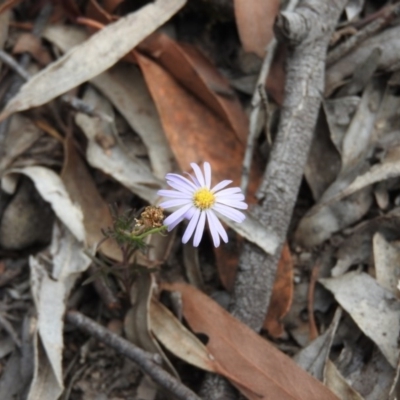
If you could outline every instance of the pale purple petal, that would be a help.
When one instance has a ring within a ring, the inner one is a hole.
[[[169,225],[168,226],[168,232],[172,231],[176,226],[184,220],[184,216],[181,217],[177,219],[172,223]]]
[[[197,208],[193,207],[191,208],[185,213],[184,217],[185,219],[190,220],[193,216]]]
[[[228,237],[226,232],[224,228],[218,218],[212,210],[207,210],[207,212],[209,220],[212,218],[214,225],[216,228],[219,234],[225,243],[229,242],[228,241]]]
[[[169,184],[172,182],[180,185],[186,188],[186,190],[192,193],[193,191],[198,189],[191,181],[180,175],[170,173],[166,175],[166,179]]]
[[[172,198],[185,199],[191,199],[192,197],[192,195],[191,195],[174,190],[159,190],[157,193],[159,196]]]
[[[211,167],[209,163],[208,162],[204,162],[204,170],[205,184],[208,189],[210,189],[211,183]]]
[[[227,186],[234,181],[231,180],[224,180],[222,181],[216,185],[211,189],[211,192],[214,193],[217,191],[222,189]]]
[[[232,200],[224,198],[223,199],[217,198],[216,203],[219,204],[223,204],[232,207],[245,210],[246,209],[248,208],[248,205],[242,201]]]
[[[164,220],[164,225],[168,226],[169,230],[170,230],[169,226],[175,224],[174,226],[176,226],[175,222],[179,219],[183,221],[184,215],[193,205],[191,204],[187,204],[176,211],[174,212]]]
[[[200,242],[204,231],[206,214],[204,213],[206,212],[202,212],[201,211],[200,216],[195,233],[194,239],[193,242],[193,246],[196,247],[198,246]]]
[[[201,213],[199,209],[196,209],[185,231],[182,239],[182,243],[187,243],[190,239],[192,236],[197,224]]]
[[[190,177],[197,188],[200,188],[201,186],[199,182],[196,177],[192,174],[185,172],[186,175]]]
[[[218,193],[216,193],[215,196],[218,199],[228,199],[233,200],[244,201],[245,200],[245,196],[241,193],[234,194],[228,195],[221,195]]]
[[[212,212],[211,210],[206,210],[206,212],[208,223],[213,240],[214,245],[216,248],[219,247],[220,243],[220,239],[219,235],[218,230],[215,224],[215,219],[214,221],[213,216],[215,217]]]
[[[216,192],[216,196],[220,196],[229,195],[237,193],[241,193],[241,189],[238,187],[232,187],[234,188],[229,188],[222,190],[217,193]]]
[[[193,163],[190,164],[201,187],[203,187],[205,186],[205,182],[203,174],[200,168],[197,164]]]
[[[236,222],[240,223],[244,221],[245,217],[245,215],[241,212],[234,209],[228,206],[220,204],[216,204],[213,206],[213,210],[231,219]]]
[[[182,184],[175,182],[169,181],[167,180],[168,185],[187,196],[192,196],[192,195],[195,190],[193,189],[188,190],[188,188]]]
[[[165,209],[173,207],[181,206],[187,204],[192,204],[191,200],[189,199],[174,199],[172,200],[166,201],[161,203],[159,206]]]

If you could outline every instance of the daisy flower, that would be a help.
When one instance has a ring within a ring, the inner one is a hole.
[[[218,218],[218,214],[229,218],[234,221],[240,223],[244,221],[245,215],[236,209],[246,210],[248,206],[244,201],[244,196],[241,192],[241,188],[237,187],[223,189],[233,181],[229,180],[224,180],[211,188],[211,167],[209,163],[205,162],[203,167],[204,173],[196,163],[190,163],[195,175],[189,175],[189,179],[177,174],[170,173],[166,175],[166,180],[168,184],[173,190],[159,190],[158,195],[171,199],[161,203],[159,206],[166,209],[180,207],[164,220],[164,223],[170,231],[186,218],[190,221],[183,235],[182,242],[187,243],[194,234],[193,244],[196,248],[199,244],[204,231],[206,220],[208,224],[215,248],[220,245],[220,237],[226,244],[229,240],[226,232]]]

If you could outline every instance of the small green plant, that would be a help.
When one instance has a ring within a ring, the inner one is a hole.
[[[99,248],[106,240],[115,240],[121,251],[121,259],[117,262],[106,259],[104,256],[94,257],[88,253],[97,269],[83,284],[89,283],[101,276],[107,280],[108,275],[114,275],[124,284],[126,292],[129,293],[129,289],[137,274],[142,273],[155,272],[155,268],[151,269],[139,266],[135,262],[135,252],[140,251],[145,252],[148,247],[144,239],[149,235],[154,234],[161,234],[167,230],[167,227],[163,225],[164,217],[163,208],[155,206],[147,206],[140,214],[135,213],[131,210],[118,215],[116,207],[111,207],[111,213],[113,220],[112,226],[103,231],[105,237],[98,245]]]

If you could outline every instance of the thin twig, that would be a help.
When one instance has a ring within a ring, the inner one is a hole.
[[[309,285],[308,294],[308,315],[310,328],[309,335],[309,340],[312,341],[318,337],[318,330],[316,324],[314,313],[315,288],[317,281],[319,273],[320,267],[320,262],[318,261],[312,269],[311,274]]]
[[[201,400],[198,396],[174,377],[167,372],[160,366],[161,360],[158,360],[159,356],[145,351],[105,328],[91,319],[76,311],[68,311],[66,315],[66,320],[81,330],[86,332],[107,345],[111,347],[120,354],[128,358],[138,364],[142,369],[146,373],[157,383],[174,395],[179,399],[186,400]]]
[[[16,61],[14,57],[11,56],[7,53],[4,50],[0,49],[0,60],[2,61],[17,73],[22,79],[26,81],[30,79],[30,74]]]
[[[110,123],[114,121],[113,117],[99,110],[97,110],[95,106],[86,102],[83,100],[76,97],[66,94],[61,96],[61,99],[70,106],[77,111],[85,114],[91,116],[100,118],[102,121]]]
[[[249,131],[243,163],[242,169],[241,186],[242,191],[246,194],[249,182],[250,173],[254,150],[255,143],[260,132],[257,129],[263,102],[263,94],[266,99],[265,88],[265,83],[269,73],[275,54],[278,41],[273,37],[267,48],[267,52],[262,65],[255,87],[251,103],[252,108],[249,120]],[[300,0],[290,0],[290,1],[286,9],[288,11],[293,11],[296,7],[299,1]]]
[[[372,21],[357,33],[341,44],[334,49],[328,54],[326,62],[327,67],[333,64],[344,56],[366,39],[372,36],[386,26],[390,24],[393,19],[399,16],[400,12],[400,2],[386,7],[385,8],[376,20]]]

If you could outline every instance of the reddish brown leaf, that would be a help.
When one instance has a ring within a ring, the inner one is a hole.
[[[222,284],[228,292],[232,292],[234,285],[236,277],[237,269],[241,247],[243,240],[239,235],[235,235],[234,238],[230,237],[229,242],[225,245],[214,249],[214,253],[216,258],[216,263],[220,280]]]
[[[136,55],[140,67],[143,73],[150,92],[154,100],[164,128],[169,143],[179,165],[182,170],[190,170],[190,162],[198,162],[209,161],[213,167],[213,179],[215,183],[224,179],[231,179],[237,184],[239,183],[244,147],[232,130],[202,103],[175,81],[172,76],[156,63],[148,58],[138,53]]]
[[[285,331],[282,323],[282,318],[286,315],[290,308],[293,297],[293,262],[289,247],[287,243],[285,243],[279,263],[272,293],[269,307],[263,327],[272,337],[277,338],[281,337]]]
[[[254,0],[250,1],[242,0],[234,0],[235,16],[241,42],[245,51],[257,54],[260,58],[264,58],[267,46],[273,37],[273,25],[280,6],[280,0]]]
[[[180,283],[164,284],[164,289],[181,292],[183,304],[183,315],[194,332],[208,335],[207,347],[221,366],[230,373],[236,380],[254,391],[250,392],[236,383],[232,382],[248,399],[254,400],[262,398],[266,399],[293,400],[339,400],[336,396],[326,387],[302,369],[289,358],[245,325],[237,320],[207,296],[190,285]]]
[[[164,34],[156,33],[148,38],[139,46],[140,50],[144,51],[150,55],[167,71],[190,92],[200,99],[214,112],[233,129],[242,143],[245,144],[248,130],[248,122],[247,117],[235,93],[231,88],[228,81],[220,74],[212,63],[201,53],[194,47],[188,44],[179,44]]]

